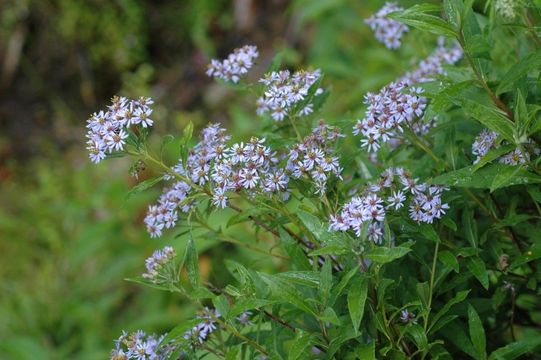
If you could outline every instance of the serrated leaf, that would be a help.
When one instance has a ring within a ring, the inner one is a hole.
[[[497,175],[503,172],[507,172],[516,170],[515,166],[500,164],[492,164],[475,171],[473,166],[466,167],[461,169],[443,174],[432,179],[432,183],[452,186],[474,188],[484,188],[488,189],[492,186],[494,179]],[[541,176],[527,171],[521,168],[505,185],[506,186],[525,184],[541,183]]]
[[[395,12],[388,15],[391,18],[420,30],[427,31],[439,35],[455,38],[456,33],[452,26],[450,25],[442,19],[436,16],[428,14],[430,12],[440,12],[440,7],[430,4],[418,4],[400,12]]]
[[[471,257],[464,259],[467,267],[473,275],[477,278],[484,288],[488,290],[489,286],[489,280],[487,271],[484,263],[478,256]]]
[[[377,247],[365,255],[367,258],[377,263],[382,264],[388,263],[400,258],[406,255],[411,249],[404,247],[399,246],[397,247],[388,248],[386,247]]]
[[[526,105],[525,100],[520,89],[517,90],[516,102],[514,112],[514,116],[516,123],[519,138],[523,136],[529,134],[530,121],[534,118],[529,116],[528,110]]]
[[[270,288],[272,297],[276,300],[289,303],[296,307],[296,308],[314,316],[318,316],[317,315],[310,305],[306,302],[305,298],[301,292],[288,282],[273,275],[262,273],[257,273],[260,277],[268,286]]]
[[[285,281],[311,287],[317,288],[320,283],[320,273],[313,271],[290,271],[286,272],[282,272],[275,275],[277,277]]]
[[[328,245],[333,245],[345,248],[347,247],[344,239],[344,235],[338,232],[332,232],[328,230],[328,226],[326,222],[322,221],[317,217],[307,212],[302,210],[297,210],[297,215],[306,228],[312,233],[317,240],[323,244]]]
[[[364,276],[359,276],[354,279],[354,281],[349,290],[347,298],[348,306],[349,311],[355,333],[357,333],[364,314],[364,309],[367,296],[368,290],[369,279]]]
[[[162,176],[154,178],[148,179],[139,183],[130,190],[126,195],[125,199],[127,200],[133,195],[149,189],[158,183],[163,180],[163,176]]]
[[[498,189],[504,187],[513,182],[513,178],[522,170],[522,166],[515,166],[513,167],[509,167],[502,169],[503,171],[497,174],[496,174],[490,187],[490,192],[493,192]]]
[[[503,112],[494,106],[490,106],[479,103],[473,100],[463,99],[459,102],[466,114],[474,118],[488,128],[494,131],[512,143],[514,143],[514,124],[506,116]]]
[[[469,332],[472,343],[473,344],[477,354],[477,359],[486,359],[486,343],[485,332],[481,320],[478,315],[474,308],[470,305],[468,305],[468,318]]]

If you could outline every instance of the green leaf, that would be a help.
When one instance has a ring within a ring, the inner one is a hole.
[[[511,360],[516,359],[520,357],[525,354],[530,353],[534,354],[540,350],[541,346],[541,337],[537,336],[535,337],[526,338],[523,340],[517,341],[509,344],[496,350],[489,355],[489,360]]]
[[[333,276],[332,275],[332,263],[328,257],[327,257],[323,266],[321,269],[320,274],[319,286],[318,291],[320,299],[323,304],[327,304],[329,298],[332,285]]]
[[[470,337],[477,354],[477,359],[486,359],[486,343],[485,332],[481,320],[478,315],[474,308],[470,305],[468,305],[468,315],[469,321],[468,321]]]
[[[289,271],[287,272],[282,272],[275,275],[276,277],[288,282],[295,283],[306,286],[317,288],[320,283],[320,273],[313,271]]]
[[[214,297],[212,301],[215,308],[224,318],[226,320],[227,320],[231,319],[230,312],[230,305],[224,294]]]
[[[187,320],[178,325],[168,332],[166,336],[161,340],[160,345],[164,345],[171,341],[184,341],[183,337],[187,330],[192,328],[201,322],[201,319],[197,318]]]
[[[427,309],[430,295],[430,288],[428,284],[428,282],[421,282],[416,284],[416,290],[422,305],[423,305],[423,308]]]
[[[455,38],[456,33],[452,26],[450,25],[442,19],[436,16],[428,14],[428,12],[439,12],[441,7],[429,4],[417,4],[401,12],[390,13],[388,16],[398,21],[423,31],[427,31],[439,35]]]
[[[443,250],[445,251],[441,251],[438,253],[438,257],[441,262],[448,267],[452,269],[457,273],[459,272],[459,264],[457,259],[455,255],[450,252],[451,251]]]
[[[189,281],[192,286],[196,288],[200,286],[199,270],[199,265],[197,251],[192,237],[190,235],[186,249],[185,262]]]
[[[529,132],[530,123],[534,116],[530,117],[529,115],[526,103],[521,91],[517,88],[517,94],[515,107],[514,112],[514,116],[516,123],[519,138],[523,136],[528,134]]]
[[[418,227],[422,235],[429,240],[436,242],[440,242],[441,241],[438,235],[434,229],[433,225],[429,224],[422,224]]]
[[[478,249],[478,240],[476,222],[472,220],[474,220],[474,213],[469,207],[465,207],[463,211],[462,216],[463,227],[466,237],[470,243],[472,248]]]
[[[388,248],[386,247],[377,247],[372,250],[368,253],[366,255],[367,258],[377,263],[382,264],[388,263],[400,258],[406,255],[411,249],[404,247],[399,246],[397,247]]]
[[[193,121],[190,121],[183,130],[182,135],[180,139],[180,145],[182,146],[187,145],[190,140],[191,140],[193,133],[194,126],[192,122]]]
[[[125,200],[127,200],[133,195],[144,191],[152,187],[158,183],[163,180],[163,176],[162,176],[154,178],[148,179],[139,183],[130,190],[126,195]]]
[[[310,345],[312,340],[310,334],[306,333],[299,329],[296,333],[296,337],[293,344],[289,350],[288,360],[295,360],[299,359],[306,349]]]
[[[514,125],[512,121],[508,119],[504,113],[494,106],[490,106],[479,103],[473,100],[466,99],[462,99],[459,102],[466,114],[474,118],[488,128],[494,131],[512,143],[514,143]]]
[[[479,257],[475,256],[471,257],[465,259],[466,265],[472,274],[477,278],[484,288],[488,290],[489,286],[489,280],[485,265],[483,261]]]
[[[496,174],[490,187],[490,192],[493,192],[498,189],[504,187],[513,182],[513,178],[522,170],[522,166],[512,166],[514,167],[509,167],[502,169],[503,171],[497,174]]]
[[[330,306],[334,305],[334,304],[338,298],[342,293],[344,289],[348,284],[351,279],[355,274],[359,273],[359,268],[356,266],[349,271],[343,275],[339,283],[333,288],[332,293],[332,297],[330,301]]]
[[[314,316],[318,316],[312,308],[306,301],[305,298],[301,292],[287,281],[277,277],[273,275],[262,273],[257,273],[261,278],[268,286],[270,288],[272,297],[277,301],[290,303],[298,309],[303,311]]]
[[[229,316],[232,318],[238,316],[244,312],[248,310],[258,309],[270,305],[277,303],[275,300],[261,299],[238,299],[235,303],[229,312]]]
[[[331,255],[341,255],[350,253],[351,251],[349,248],[341,245],[333,244],[335,245],[329,245],[312,251],[307,254],[310,256]]]
[[[541,244],[533,244],[531,247],[518,257],[514,259],[513,259],[511,264],[510,269],[515,269],[520,266],[527,263],[538,259],[541,258]]]
[[[426,335],[422,326],[416,324],[412,324],[412,325],[407,327],[406,329],[406,333],[409,334],[419,350],[423,351],[423,352],[427,350],[428,346],[428,340]]]
[[[367,360],[376,360],[375,353],[375,343],[374,341],[370,342],[370,343],[362,345],[358,345],[355,350],[356,356],[357,354],[358,359]]]
[[[528,72],[537,69],[541,68],[541,51],[536,51],[538,52],[531,53],[521,59],[507,71],[507,73],[502,77],[499,85],[496,91],[496,95],[509,91],[515,88],[515,83],[520,79],[528,74]]]
[[[441,329],[440,331],[449,341],[457,346],[460,350],[473,357],[475,356],[475,349],[472,344],[469,338],[463,328],[456,322],[451,322]]]
[[[431,333],[432,329],[437,327],[436,326],[438,325],[438,321],[451,309],[451,307],[465,300],[470,291],[471,290],[465,290],[457,293],[454,298],[447,302],[436,314],[432,319],[431,324],[429,328],[429,334]]]
[[[320,320],[325,322],[329,322],[336,325],[340,326],[342,323],[338,317],[335,312],[331,307],[327,307],[319,317]]]
[[[323,244],[347,248],[344,240],[344,236],[342,233],[329,231],[326,222],[322,221],[317,217],[307,212],[302,210],[298,210],[297,215],[306,228],[312,233],[317,240]]]
[[[459,187],[476,188],[490,188],[492,185],[497,175],[503,172],[508,173],[517,170],[515,166],[500,164],[492,164],[476,171],[473,166],[466,167],[461,169],[443,174],[432,179],[432,183]],[[522,169],[521,169],[503,186],[510,186],[514,185],[540,183],[541,181],[541,176]]]
[[[364,309],[367,296],[368,290],[369,279],[364,276],[360,276],[353,279],[355,280],[349,290],[347,298],[349,312],[356,335],[357,333],[364,314]]]

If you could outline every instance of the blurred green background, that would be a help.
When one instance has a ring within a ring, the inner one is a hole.
[[[180,299],[123,280],[144,272],[144,260],[155,249],[171,243],[182,254],[183,239],[170,230],[162,239],[149,239],[142,222],[148,204],[156,200],[159,188],[126,199],[126,193],[138,182],[128,175],[129,159],[114,159],[93,167],[87,159],[84,142],[85,120],[89,114],[104,107],[113,95],[150,96],[156,100],[153,143],[166,134],[177,135],[190,120],[199,129],[211,121],[223,123],[237,139],[251,135],[261,126],[254,112],[255,95],[240,96],[229,88],[215,83],[205,76],[206,65],[212,57],[225,57],[233,48],[248,44],[258,45],[261,56],[249,79],[256,81],[279,51],[284,55],[283,66],[293,69],[304,66],[320,67],[325,75],[324,85],[332,91],[321,116],[332,123],[350,124],[360,113],[364,92],[377,89],[429,53],[434,39],[418,33],[406,35],[402,50],[392,52],[376,42],[364,22],[384,1],[332,0],[80,0],[1,0],[0,5],[0,359],[105,359],[121,329],[165,332],[183,319],[193,316],[194,308]],[[261,261],[262,266],[272,266],[272,260],[200,237],[198,241],[203,275],[223,283],[223,257],[242,257],[244,262]],[[414,1],[401,1],[400,5],[407,7]],[[151,176],[148,170],[141,178]]]

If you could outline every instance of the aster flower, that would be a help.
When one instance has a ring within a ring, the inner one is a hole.
[[[301,70],[296,72],[291,75],[287,69],[283,71],[270,73],[260,80],[266,87],[264,95],[257,100],[257,114],[260,115],[270,112],[272,118],[276,121],[283,121],[288,115],[299,116],[305,116],[313,112],[312,103],[305,104],[302,109],[297,109],[296,105],[305,100],[308,95],[309,90],[321,76],[320,70],[310,71]],[[323,93],[323,89],[318,88],[313,96],[318,96]]]
[[[206,73],[210,77],[218,78],[235,83],[239,82],[241,76],[247,73],[250,68],[254,65],[255,60],[259,55],[256,46],[246,45],[242,47],[235,49],[233,53],[229,54],[227,58],[221,61],[213,59],[209,65]]]
[[[396,3],[387,2],[376,14],[365,20],[365,22],[374,32],[376,39],[390,49],[400,48],[402,35],[409,30],[408,26],[390,18],[387,15],[393,12],[405,10],[403,8],[396,5]]]
[[[415,134],[426,134],[433,124],[433,119],[427,120],[423,118],[427,103],[427,99],[422,96],[423,90],[413,85],[433,79],[435,74],[443,73],[443,64],[447,63],[452,64],[459,60],[462,54],[460,47],[445,48],[441,42],[437,49],[427,58],[419,63],[418,68],[385,86],[377,93],[369,93],[365,95],[364,103],[368,106],[364,118],[357,121],[353,128],[353,135],[362,135],[361,146],[369,152],[377,153],[382,144],[399,138],[405,127],[410,128]]]
[[[171,354],[175,351],[176,347],[170,344],[160,345],[166,334],[159,337],[154,334],[147,335],[144,331],[139,330],[134,333],[129,334],[123,331],[121,335],[115,342],[115,345],[111,352],[110,360],[125,360],[129,359],[140,360],[161,360],[168,359]]]
[[[528,139],[526,143],[522,145],[522,149],[518,147],[510,152],[501,156],[498,160],[499,163],[516,166],[526,164],[529,162],[532,154],[538,155],[541,151],[534,143],[531,139]],[[472,145],[472,154],[476,156],[476,159],[472,162],[475,164],[479,162],[490,150],[499,148],[501,146],[496,142],[498,135],[496,132],[487,129],[483,129],[478,135]],[[500,144],[505,145],[509,144],[505,140]]]
[[[147,117],[153,112],[149,106],[154,102],[149,98],[140,98],[136,100],[129,100],[123,97],[113,97],[106,111],[100,111],[91,115],[87,121],[87,148],[91,162],[98,163],[106,157],[106,153],[111,153],[117,151],[123,151],[127,140],[130,126],[139,126],[148,127],[152,126],[153,121]]]
[[[449,208],[448,204],[442,202],[441,196],[445,188],[438,186],[429,186],[423,183],[419,183],[418,179],[413,178],[409,172],[401,168],[387,168],[380,176],[378,183],[374,184],[368,184],[364,192],[357,196],[352,197],[350,201],[344,204],[340,212],[329,217],[329,230],[336,231],[345,231],[352,230],[358,238],[366,223],[368,227],[367,239],[379,244],[383,238],[383,224],[388,213],[401,209],[407,200],[406,193],[410,193],[409,214],[414,221],[430,223],[442,217]]]
[[[334,157],[332,146],[336,139],[342,136],[337,128],[328,125],[321,120],[317,127],[312,130],[312,133],[305,138],[302,143],[294,145],[290,150],[286,166],[286,170],[295,178],[307,177],[311,179],[316,187],[316,192],[321,195],[325,194],[327,180],[332,174],[341,179],[341,169],[338,163],[338,158]]]
[[[146,272],[142,274],[143,278],[155,284],[163,284],[172,283],[177,281],[177,273],[178,271],[176,263],[175,265],[176,254],[175,250],[170,246],[166,246],[161,250],[156,250],[151,257],[147,258],[145,262],[146,266]]]

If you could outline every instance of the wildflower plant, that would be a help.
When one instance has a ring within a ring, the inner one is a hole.
[[[388,4],[366,22],[389,49],[399,47],[403,32],[435,34],[425,57],[392,82],[359,96],[359,105],[345,125],[339,114],[322,120],[319,114],[326,98],[321,70],[280,71],[275,62],[256,84],[243,83],[243,77],[257,61],[258,50],[252,45],[237,49],[226,60],[212,60],[207,75],[235,84],[240,82],[258,94],[252,115],[262,124],[260,133],[239,140],[222,125],[210,122],[195,140],[191,123],[179,137],[178,158],[168,162],[150,148],[147,138],[154,121],[149,97],[136,100],[114,97],[110,106],[88,119],[88,151],[93,163],[124,154],[154,170],[157,176],[137,184],[132,193],[163,183],[163,192],[149,208],[143,222],[152,238],[167,233],[178,235],[178,244],[158,250],[146,261],[146,272],[134,281],[183,295],[199,307],[199,311],[160,338],[140,332],[121,335],[112,352],[112,359],[196,358],[257,359],[451,359],[455,358],[494,359],[535,358],[541,348],[539,307],[541,272],[540,221],[541,217],[540,92],[541,42],[538,35],[539,9],[533,2],[515,16],[513,30],[499,17],[504,1],[488,2],[485,7],[472,7],[473,1],[445,0],[441,5],[419,4],[407,9]],[[211,237],[271,260],[275,271],[258,267],[257,262],[224,261],[233,283],[215,285],[200,275],[196,238]],[[512,38],[516,48],[501,49],[514,63],[502,63],[488,43]],[[237,224],[248,225],[234,236],[226,229]],[[210,221],[213,212],[224,214],[226,223]],[[183,243],[184,257],[177,259],[174,248]]]

